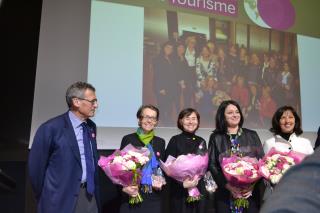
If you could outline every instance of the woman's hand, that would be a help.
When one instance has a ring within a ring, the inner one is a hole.
[[[195,177],[192,179],[187,178],[187,179],[183,181],[183,187],[187,189],[195,187],[198,185],[199,178],[197,177]]]
[[[243,198],[247,198],[251,196],[252,194],[252,190],[253,192],[254,185],[252,185],[247,188],[241,189],[241,193]]]
[[[139,191],[139,190],[138,186],[134,185],[130,185],[132,186],[123,187],[122,190],[124,192],[130,196],[132,197],[136,197],[138,195]]]
[[[158,191],[160,191],[162,188],[163,184],[160,182],[156,181],[152,183],[152,188]]]
[[[152,178],[152,185],[153,189],[158,190],[158,191],[162,189],[162,186],[166,184],[165,178],[161,175],[154,175],[153,173]]]
[[[242,196],[241,189],[233,186],[228,183],[227,183],[225,187],[229,190],[233,198],[242,198]]]
[[[251,187],[245,188],[241,188],[235,187],[229,184],[229,183],[225,185],[227,186],[226,187],[231,193],[234,198],[247,198],[251,196],[252,195],[252,191],[254,187],[254,185],[249,186]]]

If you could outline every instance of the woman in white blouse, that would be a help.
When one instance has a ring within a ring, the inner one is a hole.
[[[292,150],[298,152],[302,153],[306,155],[309,155],[313,153],[313,148],[311,142],[307,139],[300,136],[303,132],[301,128],[301,120],[294,108],[290,106],[282,106],[277,110],[273,116],[272,121],[272,126],[270,131],[274,133],[274,136],[266,141],[263,145],[264,151],[267,154],[272,147],[275,147],[279,151],[283,151],[283,152]]]
[[[267,155],[271,148],[275,147],[276,150],[283,152],[287,152],[292,150],[298,152],[302,153],[306,155],[309,155],[313,153],[313,148],[309,140],[300,136],[303,132],[301,128],[301,120],[294,108],[290,106],[281,106],[274,114],[272,120],[272,126],[269,130],[274,133],[273,137],[265,141],[263,145],[264,153]],[[272,193],[274,185],[266,181],[266,187],[263,198],[264,201],[268,199]]]

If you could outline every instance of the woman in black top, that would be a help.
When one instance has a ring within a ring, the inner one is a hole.
[[[175,67],[176,72],[177,72],[178,85],[179,97],[178,95],[179,104],[177,105],[179,110],[184,108],[184,106],[188,106],[193,105],[194,100],[193,98],[194,88],[196,84],[196,79],[195,70],[189,69],[188,63],[185,57],[185,46],[181,43],[179,43],[177,47],[176,56],[174,61]]]
[[[200,151],[206,150],[206,144],[204,139],[194,134],[199,127],[200,121],[200,116],[196,109],[188,108],[181,111],[178,117],[177,125],[180,130],[182,130],[181,134],[173,136],[170,140],[168,145],[166,149],[166,158],[170,155],[174,157],[178,157],[180,155],[192,154],[196,154]],[[169,196],[170,204],[170,213],[200,213],[205,212],[205,197],[203,197],[200,201],[196,201],[191,203],[187,203],[186,200],[188,196],[188,188],[197,187],[202,195],[205,195],[205,189],[204,184],[202,179],[186,180],[182,183],[178,182],[171,178],[168,178],[170,186],[169,185],[170,191]]]
[[[260,197],[259,186],[264,187],[260,180],[257,184],[256,182],[254,189],[250,188],[243,190],[230,185],[225,178],[220,165],[220,161],[222,156],[227,153],[241,154],[244,156],[255,157],[258,159],[262,158],[264,154],[261,142],[256,132],[245,128],[242,128],[243,120],[241,109],[237,102],[230,100],[221,103],[217,111],[216,118],[216,128],[210,136],[209,145],[209,168],[218,186],[215,196],[215,210],[220,213],[227,213],[232,212],[232,203],[235,197],[240,193],[245,197],[249,196],[248,200],[249,202],[249,207],[243,211],[253,213],[259,212],[260,204]]]
[[[178,95],[178,84],[177,73],[175,69],[175,65],[173,59],[173,44],[167,41],[162,47],[160,54],[155,58],[153,63],[154,75],[154,82],[155,94],[157,101],[158,106],[162,113],[162,117],[161,122],[159,125],[164,126],[173,126],[174,122],[171,115],[174,107],[176,109],[176,102],[177,102],[176,98]]]
[[[136,147],[147,147],[150,151],[152,156],[150,162],[149,160],[151,170],[143,172],[142,176],[147,178],[142,178],[140,187],[136,186],[128,186],[122,188],[122,200],[120,209],[120,213],[145,213],[149,212],[156,213],[161,213],[161,186],[155,186],[149,183],[145,182],[152,174],[158,167],[158,162],[160,159],[164,160],[165,150],[165,141],[161,138],[154,135],[154,129],[158,121],[159,117],[159,110],[155,106],[151,105],[142,105],[137,112],[137,116],[139,127],[136,132],[128,135],[124,136],[121,142],[121,149],[130,144]],[[130,205],[128,201],[129,196],[136,196],[139,192],[143,199],[142,203],[138,204]],[[147,163],[144,168],[149,164]],[[149,181],[153,181],[149,179]]]

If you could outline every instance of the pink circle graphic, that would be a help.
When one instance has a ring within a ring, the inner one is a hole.
[[[257,4],[257,8],[263,21],[272,28],[280,30],[285,30],[289,28],[294,24],[295,20],[295,10],[290,0],[258,0]]]

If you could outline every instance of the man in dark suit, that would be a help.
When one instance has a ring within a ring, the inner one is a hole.
[[[36,197],[37,203],[37,208],[39,213],[73,213],[96,213],[100,211],[99,198],[98,170],[97,163],[98,157],[97,153],[96,134],[96,124],[88,118],[93,117],[98,106],[94,87],[88,83],[82,82],[76,82],[67,89],[66,96],[66,101],[69,108],[68,112],[51,119],[41,125],[35,135],[29,157],[28,165],[30,181]]]

